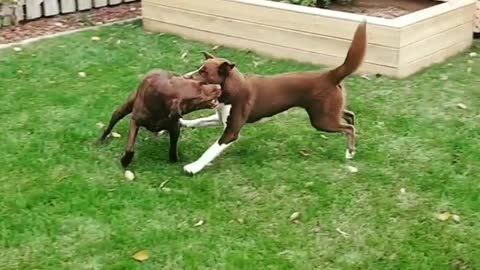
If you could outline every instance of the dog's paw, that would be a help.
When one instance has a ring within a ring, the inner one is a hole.
[[[127,168],[128,166],[131,162],[133,158],[134,154],[134,152],[130,151],[126,151],[124,155],[121,159],[121,163],[123,168]]]
[[[189,174],[193,175],[196,174],[202,170],[204,166],[203,165],[196,162],[193,162],[183,167],[184,171]]]
[[[348,149],[347,149],[345,154],[345,158],[349,160],[353,159],[355,155],[355,151],[351,151]]]

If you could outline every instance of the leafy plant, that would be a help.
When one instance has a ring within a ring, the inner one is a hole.
[[[272,1],[282,2],[300,5],[306,6],[317,7],[326,8],[331,4],[335,2],[335,3],[344,4],[349,4],[353,3],[354,0],[274,0]]]

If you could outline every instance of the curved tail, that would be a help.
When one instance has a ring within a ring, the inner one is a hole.
[[[332,80],[335,84],[339,84],[343,79],[357,70],[362,63],[366,52],[367,45],[366,22],[365,18],[362,23],[358,26],[353,38],[350,48],[348,52],[345,60],[343,64],[335,69],[331,70],[329,74]]]

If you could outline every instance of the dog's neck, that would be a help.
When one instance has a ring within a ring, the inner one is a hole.
[[[239,92],[241,88],[243,88],[245,83],[246,83],[244,75],[236,68],[235,68],[231,70],[229,74],[221,85],[223,94],[221,95],[223,96],[228,100],[229,97],[235,96],[235,94]]]

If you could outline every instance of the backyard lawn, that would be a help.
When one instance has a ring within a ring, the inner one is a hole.
[[[0,269],[360,269],[480,269],[480,56],[471,56],[471,51],[480,54],[480,44],[461,56],[405,80],[353,77],[347,80],[349,107],[358,117],[358,153],[353,161],[345,162],[346,137],[318,132],[311,127],[306,112],[298,109],[281,114],[266,123],[248,126],[243,130],[242,138],[211,166],[194,177],[187,176],[181,168],[196,159],[220,136],[221,128],[183,130],[180,144],[181,163],[168,163],[168,138],[142,131],[138,139],[137,154],[131,166],[136,175],[134,182],[125,180],[119,161],[126,145],[128,120],[122,121],[115,130],[122,135],[102,147],[94,144],[102,132],[97,123],[107,123],[113,110],[127,98],[147,71],[156,67],[184,73],[196,67],[203,61],[200,52],[214,47],[171,36],[145,33],[139,23],[114,26],[37,43],[17,52],[11,49],[0,51],[0,132],[1,136],[0,175]],[[264,58],[252,53],[220,48],[214,53],[233,60],[244,73],[274,74],[282,72],[312,70],[314,66]],[[151,258],[141,264],[131,257],[139,250],[148,250]],[[444,210],[459,216],[459,221],[437,219]],[[290,215],[299,211],[298,222],[291,222]],[[204,111],[187,116],[191,118],[212,113]],[[348,165],[359,169],[355,174]]]

